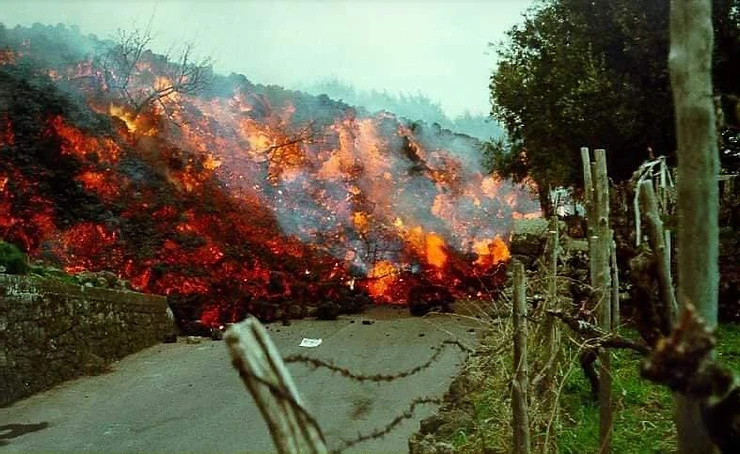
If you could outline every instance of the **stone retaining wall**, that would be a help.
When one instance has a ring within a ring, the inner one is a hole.
[[[162,341],[165,335],[173,332],[173,325],[167,315],[167,303],[164,297],[130,292],[75,285],[56,280],[0,274],[0,406],[5,406],[17,400],[81,375],[103,373],[113,361]]]

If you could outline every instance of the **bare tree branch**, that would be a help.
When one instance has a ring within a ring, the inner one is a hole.
[[[560,319],[575,332],[592,342],[597,346],[608,348],[629,349],[637,352],[645,356],[649,354],[652,350],[646,345],[631,340],[617,334],[610,333],[598,326],[570,315],[560,310],[548,310],[546,314]]]
[[[196,94],[209,86],[213,82],[212,60],[207,58],[197,61],[193,58],[195,46],[191,43],[186,44],[174,57],[172,51],[164,55],[163,62],[158,62],[148,49],[153,41],[150,23],[146,28],[129,31],[118,30],[114,45],[106,50],[96,62],[102,79],[104,91],[120,98],[137,115],[157,102],[165,108],[165,102],[175,94]],[[164,108],[166,113],[171,117],[171,109]],[[150,67],[157,64],[156,68]]]

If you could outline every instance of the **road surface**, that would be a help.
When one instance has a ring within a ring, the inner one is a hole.
[[[99,376],[82,378],[0,409],[0,452],[118,451],[177,452],[267,452],[275,451],[267,428],[251,398],[231,365],[225,343],[203,339],[201,344],[161,344],[130,356],[114,364],[112,371]],[[271,325],[268,330],[283,356],[300,353],[327,359],[361,373],[395,373],[424,363],[433,353],[432,347],[447,339],[458,339],[471,346],[477,322],[456,316],[440,315],[422,318],[409,317],[394,308],[376,308],[367,313],[332,321],[299,320],[289,326]],[[330,449],[338,446],[342,441],[384,426],[407,407],[414,398],[424,396],[440,397],[447,389],[464,356],[455,346],[449,346],[434,366],[416,375],[385,384],[360,384],[323,370],[313,370],[302,364],[289,365],[297,386],[309,409],[320,423]],[[418,408],[415,418],[405,422],[388,436],[355,446],[350,452],[407,452],[407,437],[417,430],[420,420],[433,412],[434,406]],[[303,337],[323,339],[323,343],[317,348],[298,347]]]

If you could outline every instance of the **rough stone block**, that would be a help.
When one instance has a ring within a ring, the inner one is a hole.
[[[0,346],[0,407],[84,373],[99,373],[105,370],[112,361],[162,341],[171,330],[167,312],[168,307],[165,297],[118,290],[90,288],[50,279],[0,274]]]

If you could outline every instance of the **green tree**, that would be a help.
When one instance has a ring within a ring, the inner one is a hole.
[[[13,244],[0,240],[0,273],[17,274],[26,274],[29,270],[29,266],[26,255],[18,247]]]
[[[676,144],[668,65],[668,37],[669,0],[544,0],[526,14],[522,23],[508,31],[508,40],[498,47],[499,64],[491,79],[492,113],[505,127],[509,135],[508,150],[500,150],[500,154],[511,154],[499,160],[518,165],[495,169],[504,174],[514,168],[532,178],[541,188],[581,185],[579,147],[603,148],[607,149],[611,176],[620,179],[627,178],[650,153],[674,155]],[[715,78],[723,79],[717,90],[729,101],[738,90],[738,48],[738,0],[715,0],[714,21],[722,23],[715,52],[723,56],[715,66]]]

